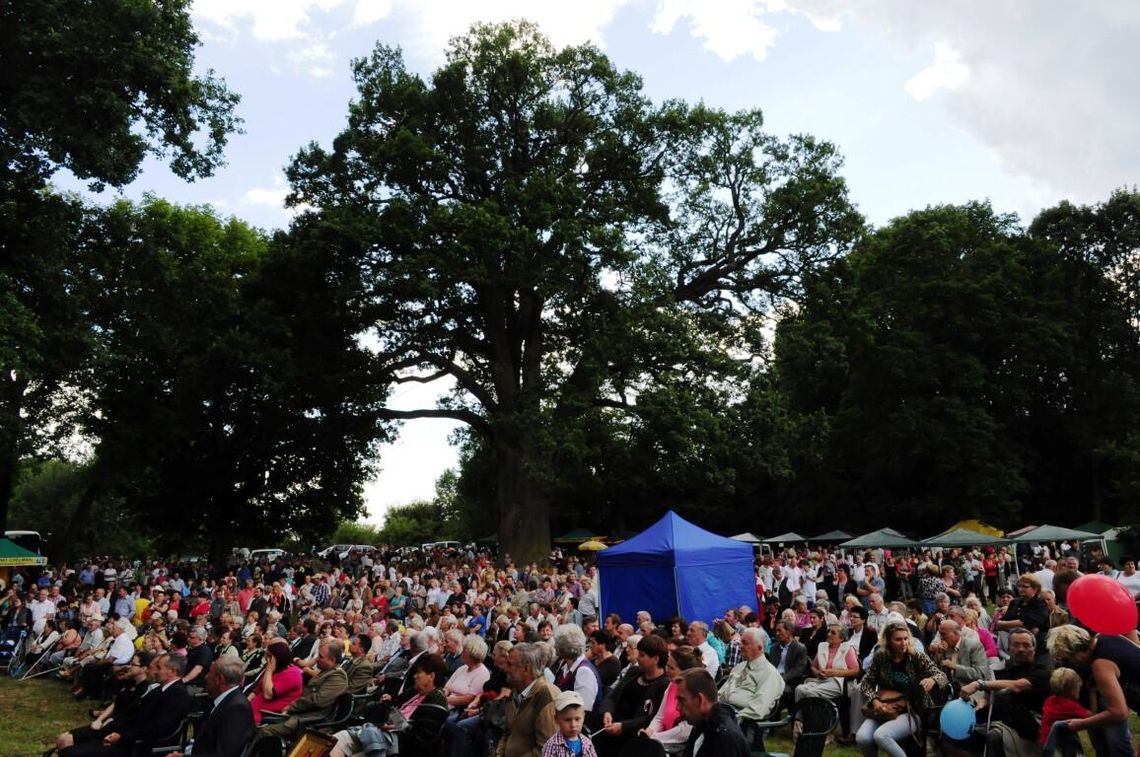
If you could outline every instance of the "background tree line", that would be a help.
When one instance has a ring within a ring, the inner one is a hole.
[[[452,43],[445,63],[428,79],[407,70],[399,49],[382,45],[353,65],[359,95],[331,146],[305,145],[287,170],[298,215],[289,230],[269,235],[204,208],[177,207],[157,198],[99,207],[51,189],[55,169],[118,187],[134,177],[143,154],[164,154],[190,180],[218,165],[238,100],[218,78],[190,74],[196,41],[182,1],[122,6],[89,26],[57,2],[7,4],[0,63],[19,61],[0,93],[0,245],[0,391],[0,512],[42,518],[49,501],[59,548],[96,546],[99,523],[112,520],[156,547],[193,543],[219,556],[235,543],[325,538],[361,511],[361,485],[374,469],[376,448],[403,421],[440,416],[461,420],[462,467],[442,478],[435,500],[392,512],[383,533],[394,541],[499,535],[512,556],[531,559],[544,553],[552,531],[582,525],[609,532],[640,528],[670,506],[717,530],[862,529],[890,523],[926,534],[965,514],[1012,526],[1027,521],[1134,520],[1140,446],[1137,440],[1137,251],[1140,247],[1140,194],[1121,190],[1097,207],[1057,206],[1025,226],[982,203],[925,209],[872,230],[849,200],[836,147],[803,134],[779,138],[764,132],[762,114],[647,100],[637,75],[617,70],[595,47],[555,48],[527,23],[479,26]],[[385,405],[391,386],[442,381],[455,388],[435,406],[396,412]],[[103,130],[77,129],[68,89],[81,72]],[[73,55],[52,55],[62,37]]]

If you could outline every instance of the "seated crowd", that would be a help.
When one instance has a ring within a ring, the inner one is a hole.
[[[1054,720],[1089,731],[1099,755],[1132,753],[1127,721],[1140,687],[1140,637],[1092,635],[1071,621],[1065,608],[1065,589],[1080,575],[1074,551],[1039,555],[1038,570],[1015,574],[1011,555],[958,550],[899,557],[879,549],[853,555],[821,550],[808,554],[792,552],[757,562],[755,602],[727,610],[710,625],[698,619],[601,616],[596,572],[578,559],[553,555],[552,567],[495,565],[490,555],[454,552],[403,562],[395,554],[353,555],[339,566],[308,559],[239,564],[222,577],[189,565],[126,565],[94,560],[67,571],[17,576],[0,601],[0,628],[7,643],[26,637],[28,659],[70,683],[74,696],[103,702],[89,722],[58,736],[55,747],[62,756],[133,754],[134,745],[166,737],[191,720],[194,755],[238,755],[263,738],[291,744],[313,727],[335,739],[334,755],[418,754],[490,757],[618,756],[632,744],[650,745],[660,754],[743,755],[769,724],[808,701],[829,700],[839,709],[839,736],[868,754],[908,755],[921,738],[937,736],[936,710],[951,697],[967,698],[987,726],[961,740],[940,738],[943,754],[1032,754],[1049,736]],[[1131,589],[1136,563],[1127,557],[1119,579]],[[351,713],[334,720],[337,705],[351,698]],[[1099,694],[1089,707],[1089,683]]]

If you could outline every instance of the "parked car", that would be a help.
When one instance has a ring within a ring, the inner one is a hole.
[[[286,550],[275,548],[253,549],[250,554],[250,559],[255,562],[259,562],[264,559],[271,562],[286,555]]]

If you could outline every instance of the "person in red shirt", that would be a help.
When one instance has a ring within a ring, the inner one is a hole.
[[[1044,701],[1041,726],[1039,734],[1039,744],[1044,746],[1053,727],[1057,721],[1089,717],[1089,711],[1080,704],[1078,700],[1082,683],[1080,677],[1075,670],[1065,667],[1057,667],[1050,677],[1050,687],[1052,694]]]
[[[189,614],[191,618],[195,618],[201,615],[208,615],[210,611],[210,601],[207,593],[203,592],[198,595],[195,602],[191,607]]]

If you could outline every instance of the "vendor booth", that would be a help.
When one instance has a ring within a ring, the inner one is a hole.
[[[744,605],[756,609],[756,589],[752,546],[703,530],[670,511],[655,524],[624,542],[599,553],[597,557],[601,588],[601,609],[604,614],[618,613],[625,622],[632,622],[638,610],[648,610],[656,621],[677,616],[690,620],[702,620],[710,624],[728,608]]]

